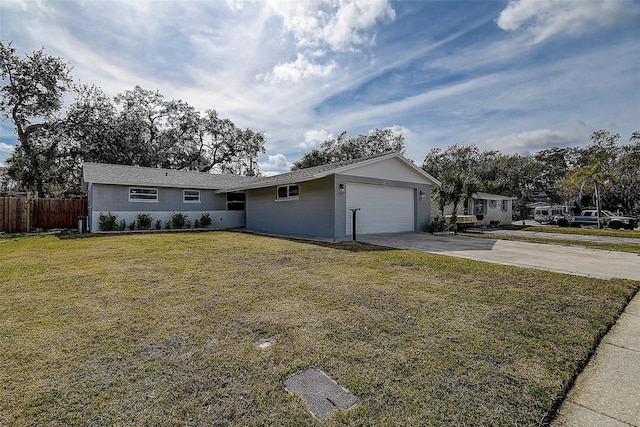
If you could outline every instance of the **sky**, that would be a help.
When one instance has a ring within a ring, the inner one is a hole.
[[[75,82],[97,85],[110,96],[136,87],[159,91],[168,99],[181,99],[202,112],[213,109],[239,126],[265,132],[267,153],[259,158],[261,170],[266,173],[284,172],[305,153],[346,129],[351,137],[388,127],[405,136],[406,155],[420,165],[430,148],[475,144],[481,149],[528,155],[550,147],[581,146],[589,143],[589,135],[598,128],[620,133],[624,143],[634,130],[640,130],[640,2],[631,0],[567,1],[538,0],[486,1],[307,0],[120,1],[0,0],[0,39],[12,42],[21,56],[43,47],[48,55],[59,56],[70,64]],[[11,122],[0,121],[0,165],[9,156],[17,140]]]

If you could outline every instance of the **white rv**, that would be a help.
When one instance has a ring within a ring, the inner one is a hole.
[[[563,206],[540,206],[535,208],[534,213],[534,220],[541,224],[544,223],[553,224],[557,223],[557,220],[561,218],[565,218],[567,214],[567,209]]]

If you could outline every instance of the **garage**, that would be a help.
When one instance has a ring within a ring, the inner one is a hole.
[[[348,182],[346,186],[346,200],[347,204],[346,215],[346,235],[352,235],[352,213],[350,209],[359,208],[357,212],[357,234],[368,234],[398,232],[415,232],[415,192],[414,188]]]
[[[352,239],[352,213],[349,208],[357,208],[357,234],[406,233],[417,232],[431,221],[431,189],[440,185],[438,181],[399,153],[393,152],[302,169],[267,177],[255,178],[247,183],[217,190],[216,194],[245,192],[245,225],[246,229],[285,235],[304,236],[342,241]]]

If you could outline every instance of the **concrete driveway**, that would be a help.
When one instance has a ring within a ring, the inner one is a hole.
[[[358,241],[386,247],[415,250],[500,264],[551,271],[562,273],[607,279],[618,278],[636,280],[640,281],[640,254],[597,250],[576,246],[565,246],[548,243],[536,243],[456,236],[437,236],[427,233],[393,233],[391,234],[367,235],[358,236]]]

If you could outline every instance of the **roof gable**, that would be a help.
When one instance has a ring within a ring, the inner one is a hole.
[[[355,176],[371,178],[375,178],[393,181],[400,181],[418,183],[424,183],[426,178],[422,172],[418,171],[411,167],[407,167],[406,163],[398,157],[393,157],[382,161],[358,165],[354,165],[354,167],[343,172],[351,176]]]
[[[235,191],[267,187],[308,181],[325,177],[334,174],[339,174],[367,176],[386,179],[402,180],[383,175],[392,173],[384,169],[383,163],[392,165],[396,171],[395,177],[399,178],[398,171],[404,169],[403,176],[410,182],[425,182],[429,184],[439,186],[440,182],[398,153],[393,152],[380,154],[369,157],[356,159],[297,170],[273,176],[260,178],[253,182],[249,182],[236,187],[226,189],[226,191]]]

